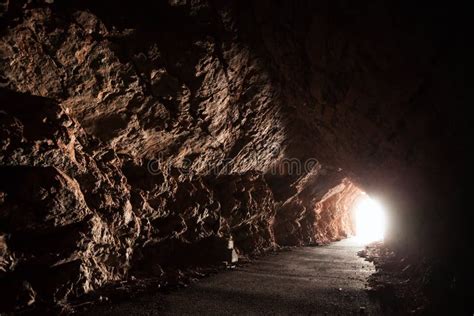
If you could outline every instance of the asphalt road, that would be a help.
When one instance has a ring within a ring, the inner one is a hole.
[[[169,294],[161,294],[151,295],[132,301],[101,307],[86,314],[106,315],[233,315],[383,315],[377,303],[370,300],[365,290],[368,276],[374,272],[374,266],[356,255],[364,247],[354,239],[347,239],[327,246],[299,248],[262,257],[254,262],[231,271],[226,271],[201,280],[184,289],[174,291]]]

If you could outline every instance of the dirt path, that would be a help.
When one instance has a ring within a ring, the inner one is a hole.
[[[367,277],[375,271],[373,265],[358,257],[356,253],[363,248],[355,239],[347,239],[327,246],[319,247],[305,247],[264,257],[253,263],[232,271],[226,271],[202,280],[185,289],[175,291],[169,294],[158,294],[141,298],[137,300],[100,308],[87,314],[104,315],[167,315],[194,314],[217,315],[295,314],[316,315],[382,315],[378,304],[370,300],[365,290]]]

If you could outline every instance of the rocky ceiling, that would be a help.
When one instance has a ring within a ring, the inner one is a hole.
[[[388,241],[403,250],[423,248],[425,258],[449,257],[459,249],[472,249],[468,224],[473,217],[464,207],[471,162],[467,154],[470,119],[464,109],[468,101],[467,30],[463,9],[372,1],[226,1],[188,0],[115,2],[114,1],[7,1],[2,4],[0,48],[1,89],[0,100],[0,273],[4,310],[51,303],[63,305],[73,298],[115,282],[140,277],[166,278],[178,268],[221,262],[233,256],[251,256],[279,246],[324,243],[352,233],[347,210],[358,191],[358,187],[383,200],[391,211],[391,228]],[[452,264],[463,278],[473,254]],[[303,168],[295,171],[293,163]]]

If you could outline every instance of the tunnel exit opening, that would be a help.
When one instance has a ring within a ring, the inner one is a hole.
[[[358,241],[365,244],[377,241],[383,241],[387,224],[387,218],[386,211],[381,203],[375,199],[372,198],[364,192],[359,195],[353,206],[353,216],[355,223],[355,236]]]

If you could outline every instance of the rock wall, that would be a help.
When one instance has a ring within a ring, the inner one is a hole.
[[[235,260],[236,255],[251,256],[275,247],[272,227],[275,211],[273,196],[261,172],[275,156],[273,144],[279,144],[283,134],[277,107],[271,101],[274,93],[265,70],[244,44],[232,38],[225,17],[221,17],[212,3],[204,1],[190,5],[179,3],[142,3],[142,9],[117,7],[116,15],[110,15],[107,7],[91,3],[20,2],[7,2],[2,22],[2,37],[0,41],[2,78],[1,105],[2,116],[1,189],[2,278],[3,310],[54,303],[59,304],[110,283],[132,277],[166,277],[168,271]],[[143,18],[143,8],[156,13],[153,17]]]
[[[448,268],[451,280],[469,280],[472,255],[462,258],[456,253],[472,248],[471,217],[464,205],[468,193],[470,158],[467,152],[470,121],[464,109],[469,100],[466,64],[469,59],[466,20],[462,8],[408,5],[397,1],[353,3],[349,1],[141,1],[117,3],[112,1],[8,1],[1,3],[0,71],[0,136],[0,272],[3,309],[61,303],[107,284],[137,276],[164,277],[169,271],[262,253],[279,245],[298,245],[329,242],[352,233],[347,210],[359,187],[385,203],[390,212],[389,243],[396,249],[414,253],[420,261],[455,259]],[[456,292],[466,284],[457,282]]]
[[[326,193],[326,198],[323,198],[321,202],[317,203],[315,208],[316,218],[313,222],[315,227],[314,229],[315,239],[318,244],[322,244],[356,235],[355,218],[353,207],[357,197],[361,195],[361,190],[345,178],[344,181],[339,185],[333,188]]]
[[[128,185],[120,169],[121,161],[113,151],[103,147],[85,134],[79,124],[68,116],[68,112],[51,100],[2,90],[1,98],[2,151],[0,157],[1,188],[2,276],[1,291],[5,298],[2,302],[3,307],[19,307],[39,302],[60,302],[70,296],[76,296],[97,288],[106,282],[123,279],[130,266],[132,250],[139,235],[140,221],[132,210]]]
[[[247,172],[242,174],[207,177],[186,174],[175,168],[168,168],[152,173],[129,156],[120,155],[97,139],[86,134],[77,121],[68,116],[68,111],[50,99],[3,90],[0,98],[1,108],[2,153],[0,157],[1,193],[1,276],[2,308],[6,310],[36,304],[66,304],[67,300],[99,288],[105,284],[134,277],[164,277],[167,272],[176,269],[213,264],[225,261],[232,262],[238,254],[242,256],[253,255],[275,247],[272,228],[275,212],[273,196],[261,173]]]
[[[232,170],[238,172],[256,169],[261,170],[271,162],[272,144],[281,142],[284,134],[278,107],[273,102],[275,92],[265,68],[244,43],[235,39],[235,30],[210,1],[198,1],[192,5],[179,2],[168,4],[163,1],[153,4],[143,1],[140,5],[116,6],[112,3],[79,2],[70,4],[62,3],[43,5],[24,4],[24,9],[21,2],[12,5],[11,14],[20,9],[19,17],[13,16],[1,41],[3,79],[9,89],[55,99],[70,111],[85,130],[113,148],[119,153],[129,154],[136,158],[160,158],[169,160],[172,165],[181,166],[185,158],[195,171],[206,171],[211,168]],[[157,15],[144,16],[143,9]],[[109,3],[117,11],[111,15]],[[251,157],[257,151],[259,160]]]

